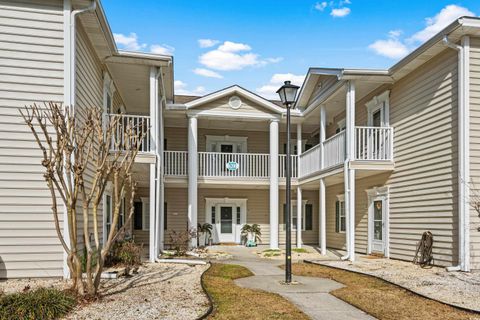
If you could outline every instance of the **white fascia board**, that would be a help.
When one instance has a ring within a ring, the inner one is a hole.
[[[241,95],[251,100],[268,109],[277,113],[282,113],[284,109],[271,102],[266,99],[247,90],[237,85],[236,85],[217,91],[198,99],[192,101],[185,104],[188,110],[204,104],[234,93]]]
[[[185,104],[169,103],[167,103],[166,108],[166,110],[187,110],[187,106],[186,108]]]
[[[280,119],[282,115],[274,115],[254,113],[242,112],[217,111],[207,110],[188,110],[187,113],[188,116],[209,117],[216,118],[233,119],[231,118],[250,119],[267,120]]]

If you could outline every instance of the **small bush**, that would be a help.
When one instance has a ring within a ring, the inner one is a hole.
[[[132,267],[136,266],[141,265],[142,246],[137,244],[132,240],[127,240],[121,241],[115,243],[112,248],[110,257],[109,258],[108,265],[115,265],[119,264],[128,267]]]
[[[169,236],[170,238],[171,248],[175,251],[178,256],[184,256],[188,250],[190,246],[190,242],[191,240],[196,238],[197,233],[195,229],[191,229],[191,230],[180,231],[178,232],[174,230],[171,231]]]
[[[76,300],[74,296],[66,292],[50,288],[41,288],[36,290],[4,295],[0,297],[0,320],[33,320],[40,319],[44,320],[57,319],[66,315],[76,304]]]

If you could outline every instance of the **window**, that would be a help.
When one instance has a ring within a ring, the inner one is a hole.
[[[143,206],[142,202],[138,201],[135,201],[134,204],[134,229],[137,230],[142,230],[143,228],[143,214],[142,209],[143,211]]]
[[[346,128],[346,120],[344,117],[343,119],[338,121],[337,124],[336,133],[339,133],[345,130]]]
[[[168,215],[167,214],[167,202],[164,202],[164,230],[167,230]]]
[[[336,207],[336,225],[335,223],[336,230],[334,230],[338,233],[342,233],[346,231],[346,223],[345,208],[345,204],[344,197],[343,195],[341,196],[337,196]]]
[[[109,114],[114,113],[113,106],[113,102],[114,86],[113,82],[108,73],[105,72],[104,76],[103,93],[103,101],[104,113]]]
[[[206,135],[206,152],[216,152],[239,153],[247,153],[247,137],[231,136],[226,135],[224,136],[218,136]]]
[[[213,206],[211,208],[211,224],[214,225],[215,225],[216,221],[216,208],[217,207]]]
[[[237,225],[241,224],[241,209],[238,205],[236,208],[236,223]]]
[[[150,203],[149,198],[142,198],[144,197],[141,198],[142,204],[142,214],[143,226],[143,230],[149,230],[150,224]]]
[[[117,231],[121,229],[119,228],[122,228],[125,222],[126,201],[126,199],[124,198],[122,198],[119,212],[119,217],[117,225]]]
[[[389,95],[390,91],[388,90],[375,97],[370,101],[366,103],[367,111],[367,125],[377,127],[389,127]]]
[[[105,197],[106,203],[105,202],[106,208],[105,216],[106,214],[105,221],[106,231],[106,235],[104,235],[104,237],[105,241],[110,233],[112,220],[112,199],[111,195],[106,195],[106,199]]]
[[[313,230],[313,206],[312,204],[308,204],[306,200],[303,201],[302,220],[302,231],[308,231]],[[296,200],[292,200],[291,219],[292,222],[291,227],[292,225],[292,230],[296,230],[297,228],[297,205]],[[284,204],[283,207],[284,213],[284,217],[283,221],[285,222],[286,221],[286,204]],[[285,229],[285,223],[284,224],[284,231]]]

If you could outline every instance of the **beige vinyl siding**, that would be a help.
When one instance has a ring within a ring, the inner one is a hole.
[[[30,131],[21,118],[17,108],[46,101],[63,102],[63,6],[61,1],[39,1],[0,1],[0,184],[0,278],[29,277],[55,277],[63,275],[63,251],[54,228],[50,194],[43,177],[43,168],[40,163],[42,158],[41,153]],[[58,199],[61,219],[63,217],[61,199]]]
[[[434,238],[433,254],[437,265],[455,265],[457,258],[457,201],[456,196],[457,168],[457,55],[455,51],[447,49],[401,80],[393,86],[390,98],[390,123],[394,128],[394,151],[395,169],[387,182],[390,187],[390,253],[392,258],[411,260],[416,250],[416,245],[424,231],[432,231]]]
[[[302,231],[302,242],[305,244],[318,244],[319,242],[318,232],[319,222],[319,207],[318,209],[319,192],[311,190],[303,190],[302,195],[302,202],[306,200],[308,204],[312,204],[312,230],[306,230]],[[284,189],[279,190],[279,202],[280,200],[279,209],[279,244],[285,244],[286,240],[286,233],[284,211],[284,206],[286,202],[286,193]],[[296,242],[297,231],[292,229],[292,242],[295,246]],[[292,187],[292,200],[297,200],[297,196],[296,187]],[[292,212],[292,216],[297,216],[297,211]]]
[[[164,192],[165,196],[165,201],[167,204],[167,229],[165,233],[164,242],[167,248],[172,243],[170,235],[172,231],[180,232],[187,230],[187,197],[188,193],[186,188],[170,188],[166,187]],[[199,223],[202,215],[199,208]]]
[[[369,189],[385,185],[388,178],[389,174],[380,174],[361,179],[357,179],[355,182],[355,251],[359,253],[367,254],[368,238],[368,196],[366,192]],[[326,220],[327,242],[327,247],[336,249],[345,250],[346,237],[344,232],[336,232],[336,206],[337,196],[344,194],[344,184],[342,183],[326,187]]]
[[[472,183],[472,187],[471,191],[473,196],[478,198],[480,194],[480,38],[471,38],[470,65],[470,147],[470,172]],[[480,222],[479,213],[472,208],[470,214],[470,243],[471,269],[480,269]]]

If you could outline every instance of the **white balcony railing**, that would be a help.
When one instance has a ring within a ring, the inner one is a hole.
[[[355,127],[355,160],[368,160],[372,161],[379,160],[392,160],[393,156],[393,127]]]
[[[286,170],[287,166],[286,165],[287,156],[285,155],[279,155],[279,177],[282,178],[286,178]],[[295,179],[298,175],[298,171],[297,158],[299,158],[295,155],[291,155],[291,169],[292,167],[291,173],[291,177]]]
[[[140,143],[139,152],[150,152],[151,148],[150,117],[148,116],[133,115],[117,114],[107,114],[106,117],[106,121],[116,120],[114,131],[115,138],[114,136],[112,143],[111,151],[120,151],[125,150],[127,143],[133,141],[128,141],[129,137],[127,135],[126,130],[129,125],[134,130],[136,135],[144,137]]]
[[[345,159],[345,130],[327,139],[323,142],[324,148],[324,165],[323,170],[333,166],[343,163]]]
[[[355,135],[354,139],[355,147],[355,152],[353,156],[354,160],[363,161],[389,161],[393,160],[393,127],[355,127]],[[321,148],[320,144],[307,151],[300,155],[300,173],[299,177],[305,177],[343,163],[345,160],[346,132],[342,131],[327,139],[323,143],[324,160],[323,167],[321,165]]]
[[[188,176],[188,151],[164,151],[164,174],[167,176]]]
[[[234,177],[256,179],[262,179],[269,178],[269,162],[270,154],[240,153],[198,152],[198,177]],[[188,151],[164,151],[164,174],[167,176],[188,176]],[[286,155],[279,155],[279,167],[278,174],[280,178],[286,178]],[[291,155],[291,167],[292,165],[291,177],[295,179],[298,175],[297,155]]]
[[[321,167],[321,151],[320,144],[319,144],[301,154],[299,158],[300,165],[300,169],[299,176],[302,177],[306,176],[312,173],[320,171]]]
[[[254,178],[269,178],[269,154],[239,153],[199,152],[199,166],[198,175],[201,177],[231,177]]]

